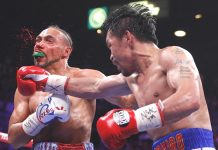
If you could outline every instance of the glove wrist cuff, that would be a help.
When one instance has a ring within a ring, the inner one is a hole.
[[[150,129],[162,127],[163,125],[164,118],[163,116],[163,112],[164,106],[163,108],[163,104],[159,99],[159,101],[158,103],[154,103],[140,108],[135,111],[136,120],[138,131],[141,132],[146,131]]]
[[[22,123],[22,127],[25,133],[30,136],[34,136],[38,134],[41,130],[41,129],[45,127],[46,125],[40,122],[37,118],[36,113],[34,113],[32,114],[25,119]]]
[[[47,92],[48,92],[61,95],[65,95],[65,84],[68,78],[69,77],[57,75],[49,75],[46,86],[45,85],[44,91]]]

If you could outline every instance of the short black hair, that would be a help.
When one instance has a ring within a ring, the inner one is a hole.
[[[102,30],[105,36],[109,29],[113,34],[120,38],[122,37],[126,30],[127,30],[133,34],[138,40],[146,42],[150,41],[156,44],[158,44],[158,40],[155,33],[156,31],[156,22],[155,18],[151,15],[150,10],[146,6],[139,4],[127,4],[129,5],[124,5],[112,12],[105,21],[102,26]]]

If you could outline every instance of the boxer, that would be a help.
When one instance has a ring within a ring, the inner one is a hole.
[[[18,84],[18,89],[20,88],[27,93],[25,94],[19,91],[21,90],[16,90],[14,98],[14,109],[10,119],[8,132],[9,138],[9,142],[16,149],[21,147],[33,139],[33,149],[40,150],[54,149],[55,150],[65,149],[92,150],[94,147],[90,140],[92,124],[96,108],[96,103],[95,99],[87,98],[88,100],[63,94],[59,95],[41,91],[33,92],[31,88],[23,88]],[[79,78],[91,76],[92,77],[100,78],[104,76],[102,73],[96,70],[88,69],[82,69],[74,67],[70,67],[68,64],[68,60],[73,49],[73,43],[69,34],[65,31],[57,26],[50,26],[41,32],[36,38],[36,42],[34,48],[33,55],[35,67],[40,67],[45,69],[47,74],[56,74],[63,75],[67,77],[75,77]],[[28,84],[28,80],[27,82],[23,84]]]

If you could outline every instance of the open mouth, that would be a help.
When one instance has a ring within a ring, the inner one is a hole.
[[[44,53],[40,52],[34,52],[32,56],[36,59],[40,57],[44,57],[46,55]]]

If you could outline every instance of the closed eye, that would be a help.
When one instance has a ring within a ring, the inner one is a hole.
[[[45,39],[45,41],[49,43],[53,43],[55,40],[55,38],[51,36],[46,36]]]
[[[35,40],[35,43],[39,43],[42,39],[41,37],[37,36]]]

